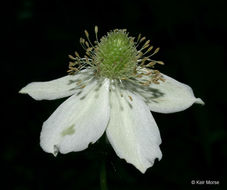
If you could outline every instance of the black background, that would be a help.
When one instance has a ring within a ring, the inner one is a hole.
[[[227,29],[226,5],[224,0],[209,1],[203,0],[191,1],[163,0],[115,1],[102,3],[98,1],[67,1],[59,0],[53,1],[19,0],[14,2],[9,2],[3,9],[7,10],[3,16],[3,45],[4,49],[1,63],[3,104],[3,117],[1,126],[3,143],[1,154],[4,166],[2,172],[6,186],[4,189],[22,190],[61,189],[76,189],[80,190],[89,189],[100,190],[99,177],[100,166],[104,157],[106,158],[108,190],[138,189],[142,190],[159,189],[227,189],[226,162],[227,153],[226,144],[226,108],[227,102],[226,79],[226,55],[225,40]],[[153,167],[147,170],[146,174],[142,174],[131,165],[117,157],[110,145],[106,144],[104,138],[84,151],[55,157],[42,151],[39,145],[39,136],[42,124],[63,100],[47,101],[36,101],[25,95],[18,94],[19,90],[28,83],[34,81],[46,81],[65,76],[69,59],[67,55],[72,54],[76,50],[83,54],[79,41],[85,28],[92,34],[95,24],[99,26],[99,36],[106,34],[109,30],[117,28],[126,28],[133,37],[141,33],[151,40],[154,47],[161,47],[161,51],[154,58],[165,62],[165,66],[157,67],[160,71],[192,87],[196,96],[202,98],[206,104],[205,106],[194,105],[185,111],[172,114],[163,114],[153,113],[160,130],[163,141],[161,147],[164,156],[160,162],[156,161]],[[221,185],[192,185],[190,180],[218,180]]]

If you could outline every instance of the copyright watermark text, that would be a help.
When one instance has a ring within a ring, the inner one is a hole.
[[[220,181],[218,180],[191,180],[191,184],[194,185],[219,185],[220,183]]]

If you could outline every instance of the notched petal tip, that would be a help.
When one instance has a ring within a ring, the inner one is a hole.
[[[57,145],[54,145],[53,150],[53,155],[56,157],[57,156],[59,152],[59,147],[58,149]]]
[[[162,154],[160,148],[156,156],[153,156],[155,157],[151,159],[147,159],[147,163],[145,164],[144,162],[144,165],[139,167],[140,166],[134,166],[143,174],[145,174],[148,169],[152,167],[153,167],[153,166],[156,162],[161,160],[162,158]]]

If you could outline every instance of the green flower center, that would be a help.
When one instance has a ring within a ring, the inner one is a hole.
[[[128,78],[132,76],[135,70],[137,62],[137,51],[132,37],[128,37],[128,34],[124,31],[126,30],[114,30],[114,31],[107,34],[107,36],[102,37],[96,48],[95,47],[94,55],[92,58],[94,63],[97,67],[97,73],[98,75],[106,78],[115,79],[119,79]]]

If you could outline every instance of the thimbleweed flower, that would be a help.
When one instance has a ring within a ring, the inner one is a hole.
[[[137,39],[128,36],[127,30],[113,30],[108,33],[99,40],[97,36],[99,27],[95,27],[95,32],[96,40],[93,45],[90,40],[88,32],[85,30],[86,40],[81,37],[80,42],[87,54],[82,58],[76,51],[74,56],[68,55],[72,61],[69,64],[68,75],[58,79],[47,82],[34,82],[29,84],[20,90],[20,93],[27,94],[37,100],[51,100],[71,96],[57,108],[55,112],[43,123],[40,139],[40,144],[43,150],[56,156],[58,152],[65,154],[71,152],[81,151],[87,148],[90,143],[95,143],[105,132],[110,143],[119,157],[134,165],[137,169],[144,173],[146,169],[152,166],[156,158],[161,159],[162,155],[159,145],[161,144],[161,139],[157,125],[150,112],[169,113],[181,111],[186,109],[194,103],[204,104],[202,100],[194,97],[193,91],[190,87],[167,76],[154,69],[155,64],[159,64],[163,65],[163,62],[154,60],[151,57],[159,51],[159,47],[153,51],[153,46],[150,46],[150,41],[139,35]]]

